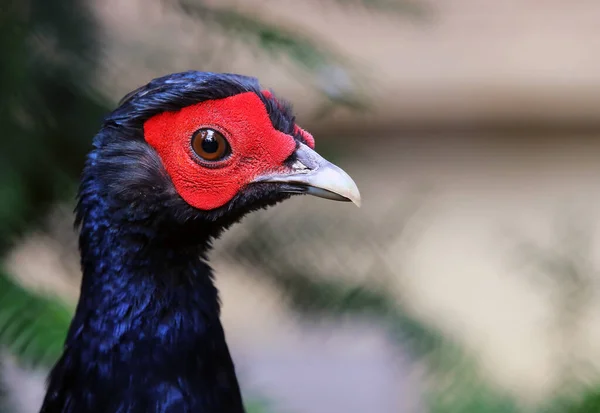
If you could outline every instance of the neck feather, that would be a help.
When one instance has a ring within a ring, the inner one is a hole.
[[[112,209],[109,202],[94,198],[82,200],[80,247],[83,276],[80,299],[67,339],[64,353],[51,374],[48,394],[42,412],[48,413],[74,411],[99,412],[149,412],[178,411],[243,413],[238,382],[219,318],[220,309],[217,291],[213,283],[212,272],[205,259],[209,244],[209,235],[184,233],[161,236],[160,228],[141,216]]]

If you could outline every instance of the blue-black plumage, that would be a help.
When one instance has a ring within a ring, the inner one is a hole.
[[[83,275],[80,298],[66,341],[63,354],[51,372],[41,413],[180,413],[239,413],[244,411],[240,390],[220,319],[220,304],[211,269],[206,258],[213,239],[248,212],[275,204],[296,193],[319,193],[325,197],[358,202],[359,194],[352,180],[313,151],[297,127],[289,105],[262,91],[256,79],[238,75],[197,72],[186,72],[161,77],[127,95],[116,110],[107,116],[87,158],[79,190],[76,222],[80,231],[79,242]],[[241,186],[227,199],[222,198],[229,181]],[[147,138],[150,123],[156,125],[152,132],[162,141],[157,144]],[[214,197],[215,208],[200,208],[205,197]],[[213,141],[199,146],[192,141],[199,136]],[[205,182],[192,182],[191,176],[207,177]],[[227,145],[228,151],[204,153],[219,150],[219,145]],[[259,137],[249,131],[267,131]],[[253,178],[240,183],[241,175]],[[247,119],[238,114],[248,112]]]

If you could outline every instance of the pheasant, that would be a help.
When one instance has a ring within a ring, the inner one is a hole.
[[[359,188],[345,172],[316,153],[313,136],[297,125],[289,105],[261,87],[254,77],[191,71],[157,78],[125,96],[116,109],[105,118],[86,160],[79,191],[76,212],[83,277],[78,304],[65,342],[63,354],[52,369],[41,413],[244,413],[240,389],[220,318],[220,303],[207,257],[213,240],[248,213],[301,194],[360,204]]]

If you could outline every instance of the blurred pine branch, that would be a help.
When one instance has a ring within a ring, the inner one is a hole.
[[[289,22],[270,22],[259,16],[248,11],[242,11],[232,8],[208,7],[204,2],[197,0],[177,0],[176,5],[186,14],[197,17],[204,24],[210,25],[219,29],[232,39],[241,42],[257,53],[283,63],[291,63],[291,69],[298,70],[311,82],[313,87],[323,95],[327,103],[317,114],[324,116],[336,107],[346,107],[352,109],[366,108],[366,96],[360,89],[360,75],[355,65],[337,51],[333,46],[327,45],[324,39],[315,36]]]
[[[269,220],[255,219],[246,223],[247,231],[245,236],[237,236],[233,244],[228,244],[226,255],[233,257],[256,269],[253,273],[277,286],[286,296],[293,308],[308,317],[317,320],[322,317],[357,317],[369,319],[384,328],[395,343],[410,354],[417,364],[426,370],[428,411],[434,413],[469,413],[474,412],[515,413],[522,412],[514,397],[494,387],[482,374],[473,354],[463,345],[411,315],[398,297],[391,294],[390,279],[398,277],[398,269],[388,268],[377,259],[360,278],[361,282],[350,282],[342,273],[358,268],[352,260],[338,266],[339,273],[331,274],[321,272],[316,265],[291,260],[294,251],[302,245],[303,240],[316,240],[343,245],[351,250],[355,242],[372,255],[381,254],[385,247],[410,232],[409,227],[420,206],[419,202],[415,203],[401,202],[389,214],[379,217],[382,228],[366,233],[361,225],[339,219],[345,224],[305,214],[299,219],[273,222],[273,214],[269,214]],[[319,245],[313,245],[315,257],[320,255]],[[365,226],[377,225],[372,222],[364,222]],[[378,234],[376,239],[364,234]]]
[[[426,2],[422,1],[400,0],[329,0],[346,8],[354,6],[356,7],[360,6],[365,8],[370,11],[385,13],[391,12],[397,14],[402,14],[410,17],[422,19],[426,18],[431,14],[431,10]]]
[[[28,365],[51,367],[63,351],[63,343],[74,311],[57,300],[31,293],[11,280],[9,276],[0,271],[0,345],[8,350],[22,362]]]
[[[191,0],[179,0],[178,3],[181,9],[187,14],[198,17],[203,23],[215,25],[223,30],[229,35],[244,42],[259,51],[273,58],[288,58],[296,65],[308,71],[313,71],[340,59],[333,49],[324,47],[315,39],[305,33],[290,29],[288,25],[281,23],[276,24],[268,22],[256,15],[239,11],[233,8],[215,8],[206,6],[203,2]]]

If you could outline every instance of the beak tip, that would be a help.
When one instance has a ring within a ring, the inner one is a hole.
[[[359,191],[357,186],[355,184],[354,187],[348,197],[348,200],[355,204],[358,208],[360,208],[362,204],[362,199]]]

